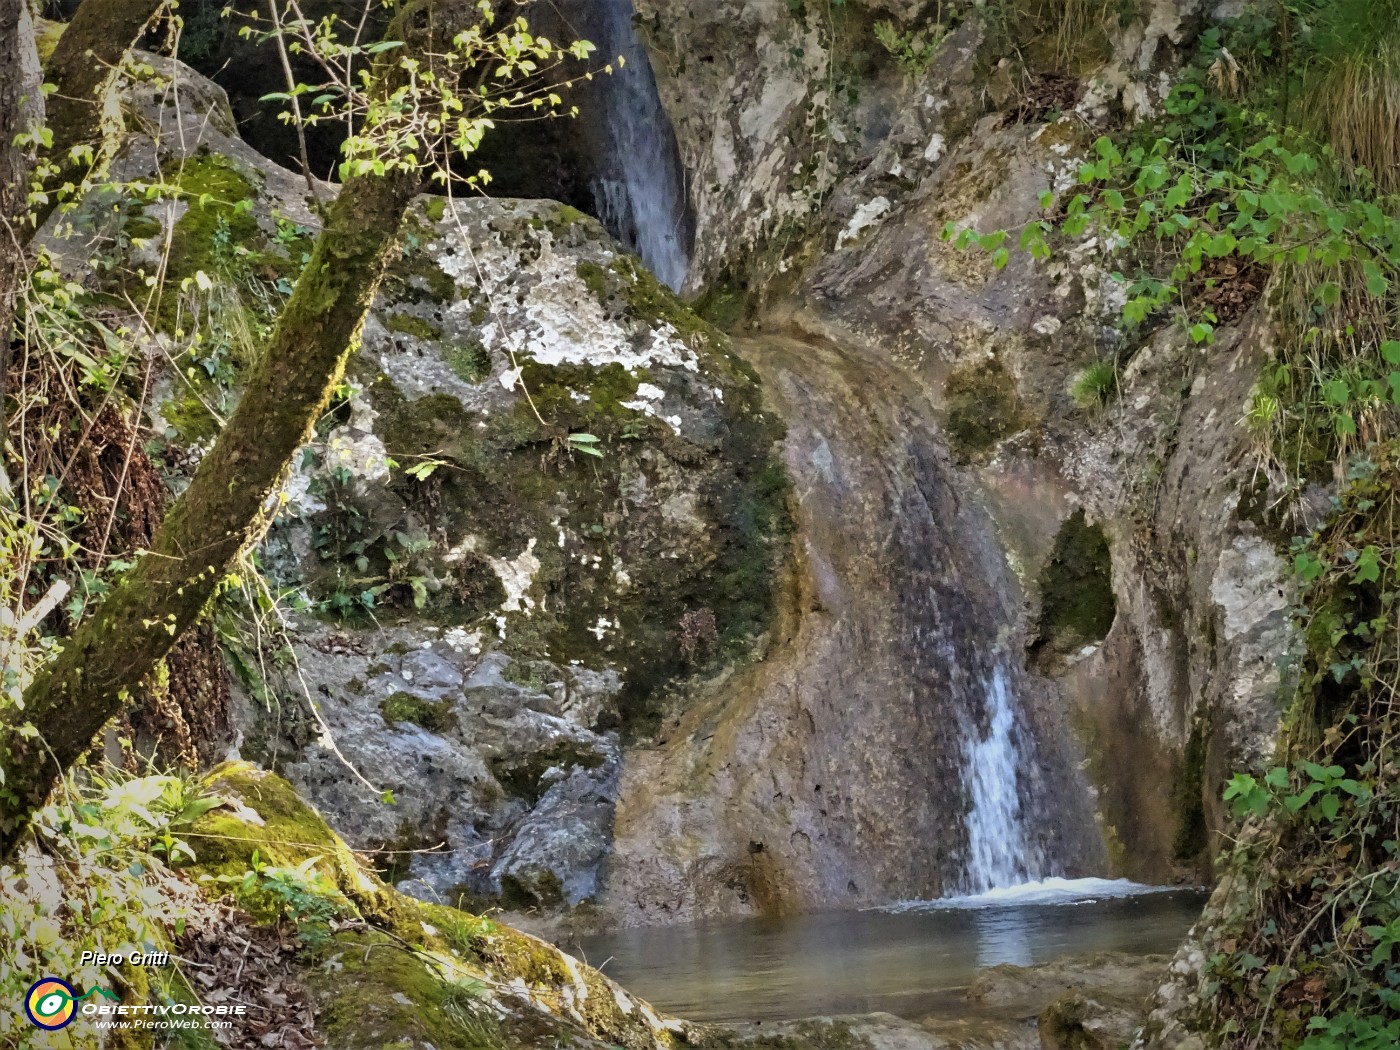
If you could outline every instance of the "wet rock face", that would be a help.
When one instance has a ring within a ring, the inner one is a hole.
[[[761,336],[741,341],[741,350],[756,364],[789,426],[785,452],[798,496],[799,558],[764,660],[705,687],[683,716],[663,726],[658,746],[627,755],[604,911],[622,923],[684,922],[718,915],[767,914],[840,908],[960,892],[970,863],[968,741],[989,735],[989,694],[998,675],[1007,676],[1018,696],[1011,741],[1020,760],[1007,791],[1017,802],[1026,836],[1023,878],[1055,873],[1086,874],[1104,863],[1073,752],[1059,745],[1070,734],[1018,663],[1017,587],[981,507],[961,497],[950,458],[938,448],[934,420],[889,365],[860,360],[833,345]]]
[[[871,40],[874,18],[911,18],[917,5],[847,3],[833,26],[792,4],[689,4],[638,0],[664,98],[692,172],[707,303],[728,320],[800,331],[851,356],[894,364],[901,381],[928,392],[962,497],[986,508],[989,518],[951,541],[958,549],[993,544],[1010,570],[1008,633],[1033,650],[1020,658],[1031,709],[1075,739],[1093,787],[1092,801],[1113,871],[1146,881],[1207,877],[1221,782],[1232,770],[1266,760],[1277,719],[1278,655],[1291,645],[1286,567],[1275,551],[1267,481],[1261,483],[1239,418],[1272,335],[1262,308],[1220,329],[1218,343],[1204,352],[1172,330],[1124,335],[1117,321],[1122,295],[1097,244],[1070,245],[1043,267],[1014,252],[1004,270],[978,250],[961,252],[937,236],[945,224],[1014,231],[1037,216],[1040,191],[1069,187],[1095,136],[1084,124],[1150,112],[1202,5],[1194,0],[1155,1],[1069,57],[1027,49],[1029,81],[1057,71],[1075,90],[1053,106],[1027,106],[1011,75],[1018,61],[969,18],[950,34],[924,72],[900,76]],[[1098,405],[1072,395],[1086,365],[1108,361],[1116,380]],[[1093,533],[1093,557],[1073,572],[1056,544],[1067,530]],[[842,64],[865,41],[871,61]],[[813,150],[809,129],[820,124],[826,141]]]

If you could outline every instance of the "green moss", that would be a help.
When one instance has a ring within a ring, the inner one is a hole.
[[[237,807],[218,807],[201,816],[187,837],[196,857],[187,867],[195,877],[217,880],[221,877],[242,878],[253,866],[253,853],[258,853],[259,864],[293,868],[311,858],[317,858],[316,870],[333,884],[341,895],[365,914],[374,914],[387,907],[386,889],[367,877],[351,852],[314,809],[297,796],[291,785],[281,778],[241,762],[228,762],[213,770],[205,781],[211,793],[238,803]],[[269,922],[280,913],[276,902],[263,900],[260,918]],[[261,823],[249,821],[242,806],[256,813]]]
[[[753,305],[745,282],[731,275],[727,275],[707,286],[694,305],[693,310],[703,319],[723,331],[732,332],[747,318]]]
[[[577,264],[576,273],[584,281],[585,285],[593,296],[600,301],[605,300],[609,294],[609,284],[606,269],[600,264],[590,261],[584,261]]]
[[[502,670],[501,675],[504,680],[534,690],[541,690],[559,679],[558,669],[548,662],[523,659],[513,660]]]
[[[612,363],[600,368],[590,365],[544,365],[531,361],[522,365],[521,378],[541,415],[548,422],[572,431],[588,430],[604,438],[617,430],[618,421],[640,418],[641,414],[623,403],[635,398],[640,383],[651,377],[645,370],[630,371],[619,363]],[[586,400],[576,399],[575,394],[586,395]],[[528,405],[523,408],[533,418]]]
[[[431,701],[404,691],[398,691],[381,701],[379,708],[386,722],[410,722],[436,733],[444,731],[456,722],[451,700]]]
[[[689,306],[630,255],[620,255],[606,267],[591,261],[579,262],[575,271],[593,296],[601,303],[620,303],[638,320],[653,326],[670,325],[683,337],[701,336],[708,341],[721,335],[711,323],[695,313]]]
[[[1188,863],[1200,857],[1208,844],[1207,821],[1204,806],[1204,784],[1206,753],[1206,736],[1204,725],[1198,721],[1192,728],[1173,793],[1173,800],[1177,821],[1173,844],[1173,856],[1179,862]]]
[[[990,449],[1000,441],[1023,429],[1027,424],[1026,416],[1021,406],[1014,379],[996,358],[988,362],[970,364],[955,370],[949,378],[945,390],[948,416],[945,431],[954,450],[964,461]]]
[[[709,337],[718,335],[713,326],[693,312],[679,296],[630,255],[621,255],[611,265],[609,269],[623,281],[622,293],[634,315],[651,325],[670,324],[683,336],[699,335]]]
[[[159,236],[163,229],[162,224],[157,220],[142,213],[135,213],[126,218],[123,224],[124,235],[130,240],[148,240]]]
[[[549,214],[543,217],[535,217],[530,220],[529,224],[532,229],[547,229],[557,238],[561,237],[569,231],[575,224],[588,220],[588,215],[570,205],[560,204]]]
[[[218,420],[206,405],[196,388],[181,385],[178,393],[160,405],[160,414],[173,430],[178,441],[186,447],[209,440],[216,436],[219,430]]]
[[[320,1007],[318,1022],[330,1045],[345,1050],[385,1050],[389,1047],[430,1045],[447,1050],[504,1050],[493,1014],[481,997],[485,987],[466,978],[453,983],[422,957],[404,950],[402,942],[373,930],[341,932],[323,952],[321,964],[309,982]],[[414,939],[422,941],[421,930]]]
[[[499,757],[490,760],[489,764],[492,774],[509,795],[526,799],[533,806],[548,789],[543,777],[553,767],[567,771],[574,768],[594,769],[605,761],[597,752],[585,749],[576,742],[568,739],[558,741],[544,750],[523,756]]]
[[[434,196],[427,200],[423,209],[424,214],[431,223],[440,223],[444,218],[446,213],[447,201],[444,197]]]
[[[465,382],[477,384],[484,380],[490,375],[492,362],[490,353],[480,341],[474,340],[468,343],[451,346],[444,355],[445,360],[454,373]]]
[[[1041,609],[1037,649],[1046,648],[1061,655],[1083,645],[1100,641],[1107,635],[1116,615],[1116,602],[1112,587],[1110,550],[1106,536],[1100,526],[1088,524],[1082,508],[1067,519],[1059,531],[1052,555],[1040,575]]]
[[[212,274],[227,266],[234,255],[234,246],[247,249],[261,238],[251,207],[254,197],[254,185],[229,159],[206,153],[168,163],[162,174],[187,204],[187,209],[172,231],[167,274],[176,281],[202,270]]]
[[[394,312],[383,316],[383,323],[388,331],[410,335],[425,341],[436,341],[442,337],[442,330],[422,317],[406,312]]]

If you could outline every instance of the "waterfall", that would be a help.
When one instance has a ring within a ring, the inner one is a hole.
[[[966,817],[968,852],[964,880],[966,893],[977,894],[1042,877],[1046,873],[1031,870],[1038,865],[1032,857],[1024,824],[1018,784],[1021,761],[1015,742],[1015,709],[1005,670],[997,665],[986,682],[985,693],[988,724],[985,736],[979,736],[975,726],[965,741],[963,755],[972,805]]]
[[[594,81],[602,107],[599,168],[591,184],[598,216],[608,231],[638,255],[659,280],[679,291],[689,271],[690,238],[683,171],[675,138],[660,99],[649,59],[634,30],[632,0],[598,0],[586,19],[586,29],[601,58],[615,63],[619,55],[625,60],[621,68]]]

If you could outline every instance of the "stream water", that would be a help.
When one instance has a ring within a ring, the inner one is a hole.
[[[1148,891],[1124,882],[1050,880],[1046,883],[976,897],[900,905],[893,908],[699,926],[627,929],[583,939],[574,951],[622,984],[671,1015],[716,1022],[793,1019],[810,1016],[884,1011],[915,1019],[944,1008],[981,968],[1001,963],[1034,964],[1087,952],[1171,953],[1203,907],[1204,894],[1190,890]]]

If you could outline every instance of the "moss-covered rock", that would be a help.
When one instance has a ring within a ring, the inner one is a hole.
[[[1041,611],[1036,646],[1042,651],[1064,654],[1078,647],[1103,640],[1112,626],[1116,613],[1116,601],[1112,584],[1112,563],[1108,541],[1101,526],[1089,523],[1082,508],[1066,519],[1056,538],[1054,549],[1040,576]]]
[[[996,358],[989,361],[968,364],[954,371],[948,379],[945,390],[947,417],[945,431],[952,446],[963,458],[969,459],[992,448],[999,442],[1024,428],[1028,422],[1018,395],[1014,379]]]
[[[353,417],[324,436],[342,451],[308,467],[306,515],[318,557],[291,570],[328,609],[364,615],[368,595],[376,616],[415,616],[438,624],[486,625],[512,655],[617,670],[625,682],[620,729],[641,734],[657,723],[666,684],[695,670],[740,656],[766,628],[772,614],[775,568],[786,550],[788,483],[774,450],[782,425],[765,407],[756,377],[720,333],[606,237],[595,220],[548,202],[448,202],[430,198],[411,217],[405,254],[374,311],[350,374],[361,389]],[[683,639],[686,617],[714,617],[714,637],[698,648]],[[354,457],[359,449],[399,464],[385,476]]]
[[[272,863],[291,868],[324,864],[334,892],[356,903],[359,917],[301,954],[302,977],[318,1008],[317,1028],[336,1050],[383,1050],[387,1047],[436,1048],[440,1050],[527,1050],[565,1045],[622,1047],[626,1050],[660,1050],[682,1043],[684,1026],[667,1020],[598,973],[546,943],[491,920],[405,897],[382,883],[298,796],[287,781],[244,764],[227,764],[211,773],[208,786],[228,803],[202,816],[189,838],[197,857],[187,870],[217,894],[225,884],[217,878]]]

